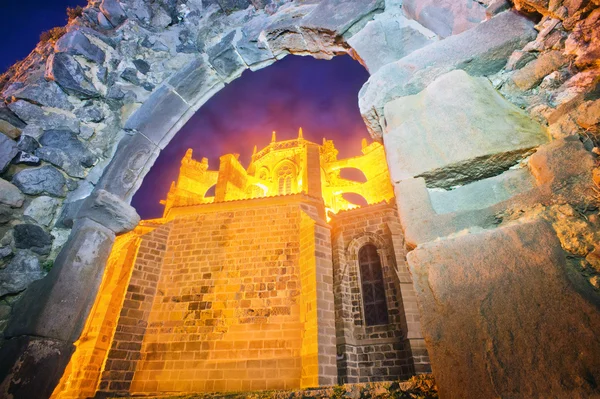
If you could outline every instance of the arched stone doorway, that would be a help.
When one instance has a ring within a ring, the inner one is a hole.
[[[94,145],[103,147],[102,162],[90,170],[64,214],[64,222],[74,227],[49,276],[30,287],[13,314],[3,349],[3,391],[19,397],[47,396],[60,376],[91,306],[114,236],[134,228],[139,218],[127,204],[157,155],[193,113],[215,92],[249,68],[261,68],[289,53],[326,58],[345,52],[361,59],[373,74],[360,96],[361,111],[372,134],[384,141],[408,248],[413,250],[408,257],[424,322],[423,328],[441,390],[446,394],[467,397],[475,390],[480,397],[513,392],[594,392],[600,344],[592,332],[598,329],[597,294],[592,294],[563,251],[587,259],[594,249],[574,247],[558,214],[576,219],[577,206],[590,203],[594,158],[573,134],[578,128],[566,126],[559,108],[548,116],[556,140],[550,143],[542,127],[497,94],[489,82],[479,77],[496,76],[513,52],[537,41],[532,22],[514,12],[495,7],[481,8],[477,26],[457,23],[437,35],[458,34],[437,42],[428,30],[403,16],[399,3],[378,1],[274,3],[218,1],[205,7],[201,2],[167,2],[150,6],[136,1],[105,0],[93,3],[56,43],[48,43],[6,78],[19,83],[2,89],[10,110],[1,108],[10,129],[41,131],[42,145],[56,149],[54,142],[64,143],[82,166],[92,163],[76,135],[88,137]],[[57,169],[46,166],[15,173],[12,181],[28,195],[49,194],[64,197],[69,183]],[[536,65],[510,77],[516,88],[506,91],[517,98],[536,84]],[[582,319],[588,323],[577,331],[578,337],[553,356],[545,350]],[[561,14],[528,5],[532,9],[585,28],[589,11],[575,15],[568,9]],[[515,349],[504,346],[517,330],[516,346],[535,348],[532,353],[508,359],[498,355]],[[76,179],[80,165],[56,159],[49,161]],[[460,327],[439,323],[460,311],[466,315]],[[417,38],[406,46],[385,40],[386,34]],[[149,53],[166,53],[157,58],[165,69],[153,74]],[[590,222],[581,227],[593,243],[599,229]],[[129,94],[140,100],[111,110],[111,101],[119,103]],[[578,382],[547,388],[548,380]],[[403,10],[419,19],[420,7]],[[556,358],[562,358],[564,368],[550,367]],[[44,98],[39,92],[55,90],[53,99]],[[590,87],[595,79],[587,81],[580,75],[581,87]],[[95,117],[96,107],[108,114],[104,119]],[[544,267],[543,285],[534,270]],[[458,134],[451,142],[438,132]],[[526,166],[519,163],[537,149]],[[558,317],[558,327],[543,321]],[[591,65],[580,56],[581,69]],[[525,59],[516,59],[512,66],[525,64]],[[425,127],[414,121],[434,121]],[[533,371],[532,359],[542,359]],[[465,17],[460,6],[454,12]],[[492,264],[495,275],[486,273]],[[16,144],[6,144],[14,153]],[[509,312],[502,304],[511,303]]]

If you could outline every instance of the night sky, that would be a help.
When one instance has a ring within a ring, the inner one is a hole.
[[[209,158],[209,168],[217,171],[219,156],[229,153],[239,153],[242,164],[247,166],[254,144],[260,149],[270,142],[272,130],[276,130],[278,140],[295,139],[299,127],[303,128],[305,139],[320,143],[323,137],[334,140],[342,158],[360,154],[360,140],[368,135],[359,113],[357,95],[361,87],[368,78],[368,73],[361,65],[347,56],[337,57],[330,61],[316,60],[310,57],[288,56],[272,65],[256,72],[247,71],[238,79],[229,84],[208,101],[188,122],[163,151],[150,171],[132,202],[143,219],[161,217],[163,208],[158,202],[165,197],[172,180],[176,180],[181,159],[188,148],[194,148],[194,159]],[[25,57],[35,46],[41,32],[66,23],[66,6],[86,5],[86,1],[66,0],[41,1],[27,0],[18,1],[0,0],[3,22],[0,26],[0,36],[3,42],[0,57],[0,70],[4,70],[17,60]]]

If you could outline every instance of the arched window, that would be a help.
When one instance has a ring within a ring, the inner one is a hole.
[[[286,162],[277,169],[278,191],[280,195],[286,194],[290,194],[292,191],[292,182],[294,177],[294,173],[293,164]]]
[[[361,280],[365,322],[367,326],[388,324],[388,313],[381,262],[375,246],[371,244],[367,244],[360,249],[358,255]]]

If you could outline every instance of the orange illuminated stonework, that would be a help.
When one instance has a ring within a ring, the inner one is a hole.
[[[117,238],[97,298],[69,366],[52,397],[57,398],[82,398],[100,395],[158,394],[297,388],[343,383],[398,379],[429,370],[429,362],[420,332],[419,319],[411,278],[406,267],[403,240],[382,144],[362,142],[362,155],[340,160],[332,141],[324,140],[321,145],[303,139],[301,129],[297,140],[273,141],[263,150],[255,150],[248,168],[243,167],[235,154],[221,156],[219,170],[210,170],[206,159],[194,160],[190,149],[183,158],[177,182],[173,183],[166,198],[163,218],[144,221],[132,232]],[[347,193],[359,194],[367,202],[362,207],[344,198]],[[341,176],[348,167],[362,172],[361,179],[349,179]]]
[[[182,161],[178,181],[173,183],[165,201],[164,218],[170,218],[172,212],[177,213],[178,208],[209,203],[260,198],[303,193],[309,196],[322,199],[328,212],[337,213],[343,210],[355,209],[359,206],[343,198],[343,194],[352,193],[362,196],[368,204],[390,201],[394,196],[387,167],[383,145],[376,142],[369,144],[364,139],[362,145],[362,155],[344,159],[338,159],[338,152],[332,141],[323,139],[322,146],[305,140],[300,129],[298,138],[294,140],[276,141],[274,132],[272,142],[266,147],[258,152],[255,148],[249,167],[245,168],[239,163],[237,154],[228,154],[221,157],[219,170],[209,170],[208,160],[204,158],[200,161],[192,160],[192,149],[188,150]],[[364,175],[364,181],[355,181],[340,177],[341,169],[350,169],[357,170]],[[214,193],[208,193],[214,187]]]

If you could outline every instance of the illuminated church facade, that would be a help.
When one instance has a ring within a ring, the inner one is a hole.
[[[259,152],[255,147],[249,167],[243,167],[235,153],[221,156],[218,170],[210,170],[207,159],[195,160],[190,149],[182,160],[178,180],[172,184],[164,202],[163,218],[143,221],[135,230],[116,239],[98,295],[69,366],[54,394],[53,398],[78,398],[110,395],[289,389],[358,382],[394,380],[430,370],[429,361],[421,333],[414,289],[405,261],[404,243],[382,144],[362,142],[362,155],[341,160],[332,140],[317,144],[304,139],[300,129],[297,140],[273,141]],[[341,177],[342,169],[358,169],[365,176],[359,181]],[[346,193],[360,194],[367,203],[360,206],[346,200]]]

